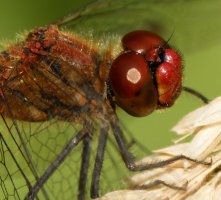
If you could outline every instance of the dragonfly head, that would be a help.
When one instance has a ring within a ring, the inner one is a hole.
[[[155,33],[141,30],[131,32],[125,35],[122,40],[122,45],[124,50],[113,62],[109,73],[110,84],[117,104],[128,113],[131,115],[140,117],[148,115],[156,109],[160,109],[172,106],[179,95],[182,88],[182,60],[180,54],[176,51],[170,48],[167,42]]]

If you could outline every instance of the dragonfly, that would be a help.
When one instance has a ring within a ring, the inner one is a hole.
[[[88,80],[83,80],[86,76],[90,77],[91,69],[87,68],[88,74],[77,76],[80,72],[65,73],[65,76],[75,77],[80,85],[72,90],[67,87],[68,83],[63,75],[66,67],[59,69],[59,63],[53,62],[53,57],[46,57],[45,62],[40,64],[38,70],[28,78],[24,78],[29,69],[24,63],[26,61],[35,63],[35,57],[30,57],[28,51],[22,51],[19,59],[23,60],[22,68],[17,67],[16,71],[9,65],[3,77],[1,103],[3,108],[1,119],[2,128],[1,133],[1,193],[2,199],[84,199],[90,196],[84,196],[87,192],[86,181],[87,168],[89,168],[90,154],[95,154],[95,169],[91,176],[93,181],[92,198],[99,197],[99,180],[102,167],[103,154],[105,147],[105,142],[111,129],[113,134],[118,140],[117,144],[113,138],[110,142],[110,148],[119,149],[127,152],[131,142],[125,142],[123,129],[115,112],[115,105],[105,96],[100,96]],[[94,41],[98,41],[97,45],[102,52],[102,44],[109,43],[109,47],[118,49],[121,44],[120,37],[131,31],[141,29],[160,33],[165,38],[169,38],[169,44],[182,44],[189,39],[185,31],[188,30],[188,21],[193,15],[200,16],[201,20],[209,12],[218,7],[215,3],[212,8],[205,9],[203,13],[197,15],[196,10],[190,10],[188,14],[184,12],[191,2],[196,6],[198,1],[168,1],[164,2],[153,1],[134,1],[96,1],[83,7],[61,19],[53,23],[58,29],[51,27],[50,33],[62,33],[63,29],[72,30],[82,36],[72,34],[73,38],[78,37],[80,42],[89,37]],[[108,53],[102,60],[93,50],[94,45],[89,41],[87,46],[80,45],[83,52],[88,52],[103,64],[101,60],[107,61],[110,55]],[[43,55],[47,49],[47,43],[42,50],[42,43],[35,43],[35,46],[28,46],[28,50],[32,48],[34,53]],[[82,107],[66,106],[71,99],[86,103],[89,98],[92,103]],[[16,90],[6,91],[6,80],[10,80],[10,76],[14,77],[11,87],[16,83],[22,85]],[[42,37],[44,30],[49,30],[43,27],[30,32],[29,37]],[[195,34],[201,34],[200,24],[190,29]],[[10,60],[10,53],[5,50],[1,54],[5,61]],[[124,160],[131,159],[130,154],[121,154]],[[174,35],[183,34],[183,41],[179,41]],[[44,71],[46,66],[52,66],[52,72]],[[185,29],[179,29],[177,24],[186,24]],[[98,105],[98,112],[88,112]],[[39,93],[35,88],[47,88]],[[44,112],[40,113],[38,109],[34,109],[35,106],[40,107]],[[102,183],[108,180],[108,176],[104,175]],[[216,28],[216,24],[211,23],[209,28]],[[62,53],[65,49],[59,51],[60,56],[66,57]],[[91,144],[95,136],[97,137],[95,144]],[[115,161],[111,161],[112,165],[118,167]],[[24,95],[25,91],[29,91],[30,96]],[[205,0],[203,4],[207,8],[208,4]],[[176,12],[182,17],[176,18]],[[106,90],[107,85],[103,85],[103,90]],[[115,54],[121,54],[116,49]],[[198,47],[205,45],[201,42]],[[47,105],[44,111],[43,104]],[[29,86],[35,83],[35,87]],[[85,92],[87,97],[83,98]],[[62,103],[59,99],[66,101]],[[104,63],[110,66],[111,63]],[[214,31],[214,35],[219,33]],[[17,76],[12,76],[13,72]],[[96,29],[93,33],[94,26]],[[98,86],[97,90],[101,90]],[[21,88],[23,92],[19,92]],[[105,70],[100,72],[105,73]]]

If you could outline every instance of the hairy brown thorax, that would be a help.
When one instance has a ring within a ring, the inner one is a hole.
[[[56,118],[67,121],[76,119],[77,116],[85,113],[89,113],[92,108],[96,107],[94,99],[104,98],[106,76],[108,69],[97,52],[93,49],[92,45],[87,45],[83,40],[74,38],[67,34],[58,30],[55,25],[36,29],[29,33],[25,40],[11,47],[6,51],[0,53],[0,77],[1,91],[0,105],[3,115],[20,120],[31,121],[40,121],[52,118]],[[89,90],[94,91],[97,95],[90,95]],[[10,105],[10,109],[6,107]]]

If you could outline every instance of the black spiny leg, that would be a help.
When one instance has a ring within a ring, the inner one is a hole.
[[[203,103],[208,104],[209,103],[209,99],[199,92],[191,88],[184,86],[182,87],[183,91],[187,92],[196,97],[200,99]]]
[[[88,134],[83,141],[82,157],[81,164],[81,168],[79,180],[78,196],[78,200],[84,200],[85,198],[86,190],[85,192],[86,186],[86,184],[88,172],[89,163],[90,159],[91,145],[91,136]]]
[[[35,199],[36,196],[40,189],[42,189],[42,188],[46,182],[56,170],[63,162],[65,159],[70,153],[78,144],[78,143],[82,141],[88,133],[91,128],[90,124],[89,126],[81,129],[68,143],[62,150],[55,160],[50,164],[43,174],[37,181],[27,195],[26,194],[25,200],[30,200]]]
[[[99,189],[100,175],[102,167],[104,156],[105,148],[107,140],[108,132],[108,127],[105,127],[101,129],[99,139],[97,151],[94,168],[92,177],[91,190],[91,198],[95,198],[99,197]]]
[[[175,161],[185,159],[183,160],[188,160],[193,162],[205,165],[210,165],[211,163],[212,162],[207,162],[194,159],[191,158],[184,155],[179,155],[172,158],[154,163],[148,164],[136,164],[134,159],[131,154],[128,150],[126,145],[122,136],[122,131],[116,121],[115,124],[112,120],[111,125],[112,129],[116,140],[123,160],[128,169],[132,171],[137,171],[148,170],[165,166],[175,162]]]

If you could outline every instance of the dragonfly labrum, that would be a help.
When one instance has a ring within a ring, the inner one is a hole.
[[[119,2],[111,1],[95,1],[85,6],[73,13],[49,25],[33,29],[18,42],[4,49],[0,54],[0,78],[1,82],[0,95],[1,117],[0,148],[1,160],[0,165],[1,183],[0,198],[5,199],[84,199],[100,197],[100,182],[108,182],[108,171],[101,171],[106,150],[108,145],[118,153],[122,159],[121,161],[129,170],[136,171],[151,169],[163,166],[180,159],[190,159],[201,164],[208,164],[188,157],[179,156],[167,161],[140,165],[135,164],[135,160],[129,151],[131,147],[130,142],[124,132],[125,130],[116,113],[116,108],[119,107],[133,116],[145,116],[157,109],[162,109],[172,106],[183,89],[199,97],[206,103],[205,98],[195,91],[182,86],[183,65],[181,55],[169,45],[176,32],[176,27],[169,25],[168,18],[174,19],[172,14],[166,19],[152,18],[143,11],[148,10],[158,14],[165,3],[156,5],[156,10],[153,5],[155,1],[143,1],[137,2],[132,0]],[[82,33],[81,26],[85,23],[93,24],[90,20],[94,20],[99,27],[99,20],[103,15],[106,22],[104,32],[108,32],[109,36],[98,31]],[[140,19],[139,23],[134,23],[132,13],[139,10]],[[109,24],[107,21],[119,15],[122,22]],[[111,168],[115,167],[118,172],[118,164],[111,158]],[[167,11],[178,5],[171,1]],[[187,3],[178,2],[185,7]],[[119,30],[118,34],[114,34],[115,29]],[[100,180],[105,172],[104,180]],[[88,182],[91,178],[91,187]],[[106,143],[109,138],[110,144]],[[131,26],[125,24],[130,22]],[[112,153],[107,152],[111,157]],[[165,34],[159,36],[161,32]]]

